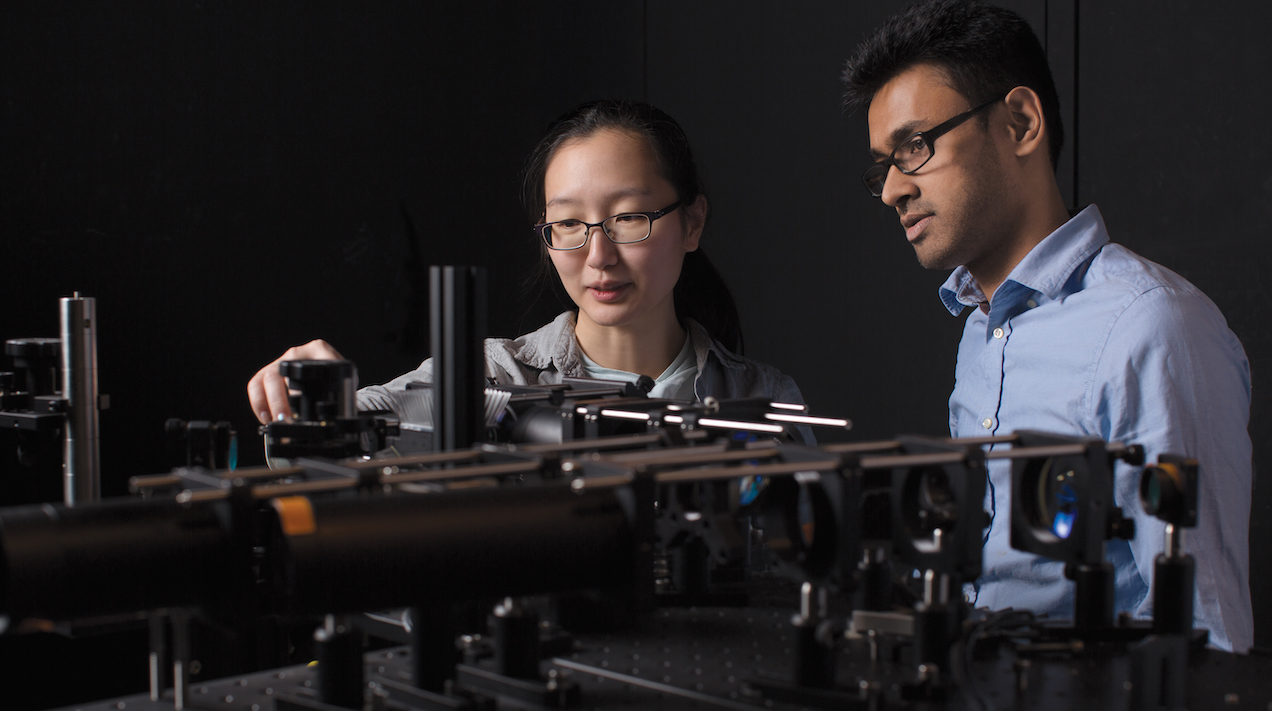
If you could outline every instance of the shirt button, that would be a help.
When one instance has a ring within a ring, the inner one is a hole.
[[[981,423],[985,429],[991,429],[994,421],[990,418],[985,418]]]
[[[1026,302],[1027,307],[1029,308],[1033,308],[1037,307],[1037,302],[1031,299]]]
[[[1004,330],[1000,327],[994,329],[993,334],[994,338],[1001,339],[1004,335]]]

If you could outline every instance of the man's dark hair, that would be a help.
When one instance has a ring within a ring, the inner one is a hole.
[[[1058,96],[1043,48],[1027,22],[1011,11],[970,0],[933,0],[913,6],[889,19],[858,47],[847,63],[843,78],[846,86],[845,103],[848,107],[868,106],[877,91],[899,74],[918,64],[929,63],[939,66],[948,76],[953,87],[974,105],[1005,95],[1016,86],[1027,86],[1039,95],[1049,138],[1049,154],[1054,169],[1064,141]]]

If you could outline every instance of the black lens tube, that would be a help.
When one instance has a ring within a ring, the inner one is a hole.
[[[332,498],[288,502],[289,506],[309,507],[313,525],[290,526],[281,516],[274,553],[280,563],[279,576],[294,610],[325,613],[355,611],[486,596],[522,595],[556,591],[633,586],[635,575],[632,491],[624,486],[575,492],[565,485],[538,487],[485,487],[444,493]]]
[[[25,618],[61,620],[196,604],[226,598],[234,584],[236,565],[232,564],[233,549],[228,501],[183,506],[173,501],[119,500],[71,507],[51,504],[0,509],[0,612],[14,620]]]

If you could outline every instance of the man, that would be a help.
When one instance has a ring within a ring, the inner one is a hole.
[[[949,402],[953,436],[981,436],[1030,429],[1082,435],[1143,445],[1150,462],[1164,452],[1194,457],[1202,463],[1197,529],[1188,532],[1186,548],[1196,559],[1195,624],[1209,628],[1214,645],[1243,652],[1252,645],[1252,616],[1248,580],[1248,530],[1252,464],[1247,426],[1251,380],[1244,350],[1213,303],[1182,277],[1111,242],[1096,206],[1069,215],[1053,172],[1062,142],[1057,96],[1042,48],[1025,21],[1010,12],[977,3],[942,0],[911,8],[889,20],[859,47],[844,73],[849,106],[868,106],[870,149],[876,162],[863,175],[869,190],[895,211],[923,267],[955,270],[940,290],[940,299],[954,316],[971,307],[958,353],[955,387]],[[1010,464],[993,462],[985,507],[992,517],[984,549],[983,576],[965,592],[976,607],[1029,609],[1061,618],[1073,615],[1073,584],[1063,577],[1063,565],[1010,548]],[[1134,541],[1111,540],[1106,549],[1115,570],[1117,608],[1142,618],[1152,615],[1153,558],[1163,549],[1164,523],[1144,514],[1138,500],[1138,468],[1118,464],[1115,501],[1137,524]]]

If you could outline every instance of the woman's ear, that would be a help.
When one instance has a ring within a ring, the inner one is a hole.
[[[699,247],[700,238],[704,230],[709,208],[707,199],[705,195],[700,194],[692,204],[682,207],[685,213],[687,232],[684,251],[689,252],[696,251]]]

